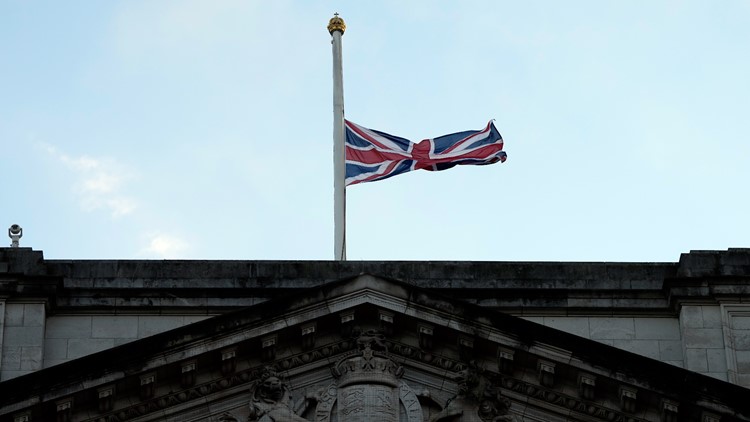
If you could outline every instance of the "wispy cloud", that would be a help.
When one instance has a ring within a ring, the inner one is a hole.
[[[49,144],[38,144],[44,151],[71,171],[75,176],[73,188],[79,206],[83,211],[90,212],[103,211],[107,212],[115,219],[125,216],[148,220],[154,216],[137,215],[139,209],[137,199],[126,194],[128,182],[135,177],[135,173],[126,166],[111,158],[105,157],[94,157],[87,155],[76,156],[70,155]],[[149,258],[172,259],[182,257],[190,248],[190,244],[180,236],[159,232],[150,234],[142,234],[140,240],[141,246],[138,251],[138,255]]]
[[[137,207],[136,200],[121,193],[124,183],[132,177],[132,172],[111,158],[98,158],[85,155],[79,156],[71,156],[48,144],[41,144],[42,148],[50,155],[58,160],[75,173],[77,179],[73,188],[79,199],[79,206],[85,211],[107,210],[113,218],[121,217],[132,213]]]
[[[148,237],[147,246],[141,250],[140,255],[153,256],[165,259],[172,259],[181,257],[189,248],[189,244],[181,238],[173,235],[158,233]]]

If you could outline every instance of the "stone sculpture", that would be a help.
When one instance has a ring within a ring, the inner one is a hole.
[[[248,421],[269,422],[307,422],[305,419],[295,413],[292,407],[292,400],[290,391],[288,387],[282,380],[274,368],[266,367],[262,373],[260,379],[255,381],[252,385],[250,391],[250,412],[248,417]]]
[[[499,389],[493,386],[490,381],[477,370],[472,368],[458,372],[454,379],[458,385],[458,393],[447,402],[444,409],[430,418],[429,422],[451,421],[480,422],[516,422],[515,416],[508,414],[511,404],[510,400],[502,396]]]

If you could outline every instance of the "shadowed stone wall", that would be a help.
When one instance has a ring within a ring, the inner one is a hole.
[[[379,278],[396,279],[458,299],[517,316],[573,334],[740,385],[750,386],[750,249],[731,249],[727,251],[696,251],[682,255],[678,263],[453,262],[200,261],[45,260],[41,252],[25,248],[0,248],[0,379],[8,379],[208,318],[338,280],[369,274]]]

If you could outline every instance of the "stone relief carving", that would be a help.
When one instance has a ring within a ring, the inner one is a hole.
[[[307,420],[298,415],[292,404],[292,400],[291,393],[288,386],[281,378],[274,368],[266,367],[258,380],[254,381],[250,390],[250,401],[249,405],[250,411],[247,421],[270,422],[307,422]]]
[[[426,421],[420,400],[430,396],[428,390],[417,394],[401,378],[405,370],[390,358],[388,347],[384,334],[376,329],[356,333],[354,340],[355,349],[337,361],[331,369],[335,382],[324,388],[311,391],[294,405],[290,388],[274,367],[265,367],[251,385],[247,422],[294,422],[309,421],[301,415],[307,415],[317,422],[329,422],[335,420],[342,422],[365,422],[369,421],[390,422],[447,422],[456,421],[479,422],[517,422],[516,418],[509,413],[511,403],[481,370],[473,367],[456,372],[454,378],[458,386],[458,392],[446,402],[445,406]],[[225,422],[239,422],[240,418],[228,414],[218,420]],[[313,405],[314,412],[306,413]]]
[[[336,382],[327,387],[320,396],[315,414],[315,422],[327,422],[333,419],[348,422],[366,422],[370,421],[389,422],[423,422],[424,418],[418,398],[408,385],[400,380],[405,369],[390,359],[384,333],[378,330],[370,330],[357,333],[356,342],[357,350],[341,359],[331,369]]]
[[[368,330],[357,334],[356,342],[359,350],[362,351],[368,349],[375,351],[388,353],[388,349],[384,333],[379,330]]]
[[[451,421],[482,422],[515,422],[516,418],[512,415],[508,414],[511,404],[510,400],[502,396],[499,388],[495,386],[477,369],[471,368],[457,372],[454,378],[458,385],[458,392],[453,398],[449,399],[442,411],[432,416],[428,422]]]
[[[468,399],[465,394],[462,400],[459,393],[447,400],[450,394],[443,391],[415,390],[399,379],[400,422],[445,421],[488,421],[518,421],[521,417],[511,415],[505,405],[509,401],[504,397],[492,398],[493,388],[488,389],[490,397],[485,401]],[[346,353],[346,360],[356,356],[363,357],[365,348],[375,349],[396,361],[404,359],[445,371],[453,371],[457,375],[472,373],[463,369],[475,366],[472,362],[459,361],[410,345],[385,340],[385,336],[378,332],[370,332],[361,337],[347,338],[298,355],[287,356],[275,362],[274,366],[279,373],[285,373],[312,362],[321,362]],[[162,414],[174,406],[183,406],[193,400],[203,402],[219,393],[250,384],[255,389],[265,373],[264,368],[253,367],[185,389],[173,392],[83,420],[81,422],[127,421],[138,418],[152,418],[155,413]],[[481,378],[490,378],[491,386],[501,385],[503,390],[544,402],[558,413],[575,412],[604,421],[646,421],[619,409],[613,409],[603,402],[596,403],[540,386],[535,383],[496,374],[486,373],[480,370]],[[338,383],[310,386],[301,391],[295,390],[293,398],[304,395],[292,408],[288,388],[285,402],[297,416],[309,421],[330,421],[336,419],[337,411],[336,407]],[[250,406],[246,405],[239,409],[226,412],[221,411],[219,416],[211,415],[209,420],[215,422],[244,422],[257,420],[274,421],[270,414],[264,419],[258,419],[257,415],[249,419]],[[420,414],[428,415],[427,419],[415,416]],[[461,399],[466,406],[458,406]]]

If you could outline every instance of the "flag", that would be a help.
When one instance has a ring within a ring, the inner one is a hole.
[[[506,153],[502,150],[504,141],[491,120],[483,130],[458,132],[414,143],[406,139],[375,130],[365,128],[345,119],[346,186],[364,182],[377,181],[410,171],[422,169],[433,171],[444,170],[460,164],[486,165],[506,161]]]

